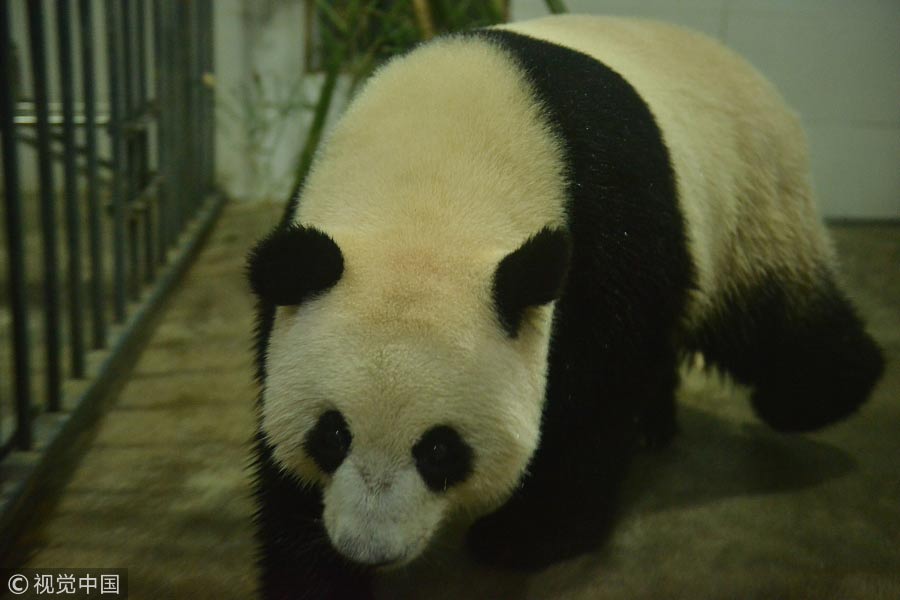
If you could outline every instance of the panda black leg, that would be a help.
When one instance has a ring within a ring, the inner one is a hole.
[[[671,443],[678,431],[676,415],[676,407],[674,394],[669,398],[662,399],[657,406],[657,410],[646,415],[640,425],[639,443],[643,447],[653,450],[665,449]]]
[[[305,488],[283,474],[273,463],[264,445],[260,443],[257,467],[256,495],[258,504],[256,517],[259,548],[258,562],[260,570],[260,597],[269,600],[342,600],[349,599],[370,600],[373,596],[369,573],[341,558],[331,546],[321,521],[322,509],[321,498],[316,490]]]
[[[632,383],[632,391],[629,396],[639,401],[640,411],[637,416],[636,430],[637,440],[640,446],[653,450],[665,448],[670,444],[678,431],[675,393],[679,380],[675,353],[673,352],[655,361],[647,361],[645,376],[639,380]]]
[[[664,358],[627,361],[627,366],[609,369],[609,374],[616,374],[616,380],[575,386],[585,391],[572,394],[570,385],[552,385],[544,419],[541,443],[522,486],[502,508],[477,522],[469,532],[468,546],[480,562],[513,569],[534,570],[600,547],[608,536],[617,509],[618,489],[637,444],[658,448],[671,440],[676,430],[674,397],[678,369],[673,355],[666,354]]]
[[[881,351],[865,330],[852,305],[834,285],[830,284],[803,311],[799,317],[786,324],[771,350],[766,371],[757,380],[752,398],[755,411],[767,424],[780,431],[809,431],[831,424],[853,413],[867,399],[884,368]]]
[[[567,480],[557,477],[531,477],[524,485],[501,509],[477,521],[469,531],[467,539],[468,549],[475,559],[481,563],[509,569],[531,571],[542,569],[554,563],[597,548],[608,536],[615,510],[617,485],[621,477],[622,465],[597,466],[592,472],[567,473],[575,479]],[[592,494],[598,488],[605,488],[605,494]],[[593,482],[583,486],[584,478],[590,478]]]
[[[787,432],[811,431],[835,422],[853,413],[868,397],[883,370],[884,364],[880,349],[866,332],[852,305],[834,283],[830,275],[823,275],[819,286],[811,293],[801,294],[775,279],[746,293],[723,313],[721,318],[709,325],[704,333],[701,349],[709,360],[723,367],[739,381],[753,387],[752,404],[758,416],[775,430]]]

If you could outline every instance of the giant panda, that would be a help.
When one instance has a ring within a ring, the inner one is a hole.
[[[752,389],[753,409],[777,431],[800,432],[820,428],[853,413],[866,399],[883,370],[882,355],[836,282],[835,254],[814,206],[801,127],[771,85],[748,64],[711,39],[673,26],[623,18],[556,16],[437,38],[386,64],[365,85],[322,146],[299,196],[290,203],[283,222],[251,251],[248,276],[259,303],[257,371],[261,385],[255,460],[262,593],[267,598],[364,598],[372,595],[372,574],[416,560],[448,523],[466,523],[465,545],[477,561],[508,568],[537,569],[593,547],[608,533],[615,507],[616,486],[636,448],[664,445],[676,431],[674,398],[679,360],[694,353]]]

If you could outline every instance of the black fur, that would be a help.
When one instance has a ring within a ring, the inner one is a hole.
[[[322,471],[330,474],[337,470],[348,454],[352,440],[352,436],[344,418],[339,411],[329,410],[320,417],[315,427],[307,434],[304,444],[304,449]]]
[[[428,430],[411,450],[421,476],[428,487],[434,492],[444,492],[450,487],[463,481],[472,473],[473,450],[460,436],[456,430],[446,425],[439,425]]]
[[[707,360],[729,372],[737,381],[754,387],[752,402],[757,415],[776,430],[786,432],[811,431],[835,422],[851,414],[866,400],[883,371],[884,363],[880,349],[866,333],[852,305],[834,283],[832,276],[822,269],[815,290],[800,290],[786,278],[771,274],[755,286],[733,291],[717,313],[712,315],[688,343],[703,353]]]
[[[469,547],[484,561],[513,567],[536,568],[596,546],[608,530],[614,510],[616,485],[639,438],[662,444],[674,433],[674,392],[677,381],[674,335],[693,276],[668,153],[651,112],[632,87],[615,72],[582,53],[506,31],[482,31],[471,34],[500,45],[519,63],[545,110],[544,115],[562,143],[568,168],[568,222],[573,254],[564,290],[557,304],[550,351],[547,393],[540,444],[520,489],[503,508],[476,523],[469,535]]]
[[[278,306],[298,305],[311,296],[328,289],[339,280],[343,271],[343,259],[340,249],[329,236],[317,229],[293,225],[278,228],[256,245],[248,259],[248,276],[253,292],[263,301]]]
[[[257,434],[254,491],[257,503],[256,532],[259,543],[260,596],[268,600],[348,600],[368,600],[373,598],[371,587],[371,573],[340,556],[332,547],[322,524],[322,499],[320,490],[305,486],[278,467],[262,434]]]
[[[494,275],[493,286],[493,297],[500,322],[511,337],[516,337],[526,309],[546,304],[558,298],[563,289],[571,255],[571,242],[567,231],[544,228],[524,242],[518,249],[505,257],[500,263]]]
[[[581,53],[510,32],[490,30],[464,34],[496,44],[510,53],[531,85],[549,127],[558,135],[568,170],[567,235],[543,231],[502,262],[494,279],[494,293],[499,319],[508,335],[516,336],[524,308],[558,297],[552,333],[540,444],[519,489],[502,508],[474,523],[467,542],[474,555],[489,563],[535,569],[599,545],[609,528],[615,510],[617,485],[638,444],[663,445],[674,433],[678,357],[676,342],[686,342],[679,325],[694,278],[668,152],[650,110],[628,83],[612,70]],[[863,331],[851,307],[826,277],[818,293],[802,306],[792,304],[785,281],[776,276],[762,289],[737,290],[731,304],[686,343],[755,388],[754,405],[764,420],[782,430],[801,430],[827,423],[851,411],[864,399],[882,369],[879,350]],[[257,496],[263,591],[267,598],[365,598],[371,595],[369,574],[354,567],[331,548],[321,522],[321,491],[303,486],[278,469],[261,433],[257,442]],[[274,314],[273,299],[261,294],[257,344],[258,376],[264,385],[266,348]]]
[[[557,258],[547,262],[541,294],[524,294],[538,300],[559,295],[554,283],[563,286],[554,323],[541,442],[519,491],[503,508],[476,523],[469,535],[469,548],[484,561],[519,567],[540,567],[598,544],[609,527],[615,501],[615,489],[638,438],[662,442],[674,432],[674,391],[677,380],[673,335],[692,276],[668,153],[650,111],[631,86],[613,71],[583,54],[508,32],[484,31],[471,34],[508,48],[523,70],[545,110],[546,123],[560,136],[568,169],[568,236],[545,232],[521,254],[527,258],[546,241],[556,240]],[[279,472],[263,439],[259,440],[257,494],[260,500],[259,531],[264,591],[294,586],[308,591],[348,581],[369,593],[365,580],[329,546],[321,521],[321,492],[303,487]],[[257,355],[259,376],[265,378],[264,356],[273,316],[272,306],[261,302]],[[505,328],[512,336],[518,328],[518,310],[505,309]],[[320,570],[294,565],[306,543],[306,563],[321,562],[328,567]],[[509,274],[523,269],[514,263]],[[340,597],[331,591],[321,597]],[[311,591],[301,597],[319,597]]]
[[[805,431],[827,425],[853,412],[867,397],[884,368],[881,353],[830,276],[824,273],[816,290],[797,290],[786,276],[773,275],[767,283],[735,293],[699,335],[686,339],[678,324],[693,277],[666,149],[650,113],[627,83],[610,70],[580,54],[508,32],[479,32],[510,50],[524,66],[566,148],[571,177],[569,223],[574,244],[573,259],[554,325],[541,443],[520,491],[500,510],[476,523],[469,535],[470,548],[485,561],[516,567],[537,568],[595,546],[607,531],[614,508],[616,484],[636,443],[661,446],[675,433],[676,340],[702,352],[741,381],[755,387],[752,404],[760,417],[779,431]]]
[[[278,467],[261,428],[261,395],[257,397],[257,429],[253,457],[256,535],[258,543],[259,595],[267,600],[321,599],[325,600],[372,599],[371,573],[340,556],[332,547],[322,524],[322,498],[320,489],[304,485]],[[276,309],[275,299],[254,284],[254,264],[261,268],[265,263],[260,251],[268,240],[286,240],[285,247],[291,248],[291,231],[296,228],[286,224],[290,217],[286,214],[282,224],[254,248],[248,261],[248,277],[257,295],[257,315],[254,350],[256,367],[256,378],[262,392],[266,378],[266,357]],[[343,268],[343,259],[338,255],[339,262],[331,261],[331,277],[319,277],[316,287],[327,288],[323,281],[338,280]],[[286,257],[275,257],[276,264],[288,271],[288,279],[297,276]],[[276,241],[265,252],[277,247],[280,241]]]

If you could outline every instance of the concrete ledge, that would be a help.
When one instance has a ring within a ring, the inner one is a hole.
[[[62,412],[41,414],[34,419],[34,449],[27,451],[13,451],[0,462],[0,565],[12,565],[11,554],[17,537],[36,515],[35,507],[41,498],[52,495],[62,487],[93,436],[94,425],[112,403],[139,355],[169,295],[189,268],[220,214],[226,200],[222,195],[214,194],[209,197],[182,234],[180,243],[170,251],[169,261],[155,283],[139,304],[131,307],[133,311],[125,324],[114,327],[110,336],[113,341],[108,349],[91,353],[89,357],[89,374],[86,380],[65,382]]]

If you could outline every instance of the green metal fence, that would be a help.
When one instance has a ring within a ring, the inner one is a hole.
[[[0,124],[3,168],[2,243],[4,253],[0,270],[0,531],[22,505],[43,462],[33,455],[50,454],[87,421],[79,416],[95,411],[103,390],[120,369],[153,310],[180,273],[222,204],[214,189],[212,0],[0,0]]]

